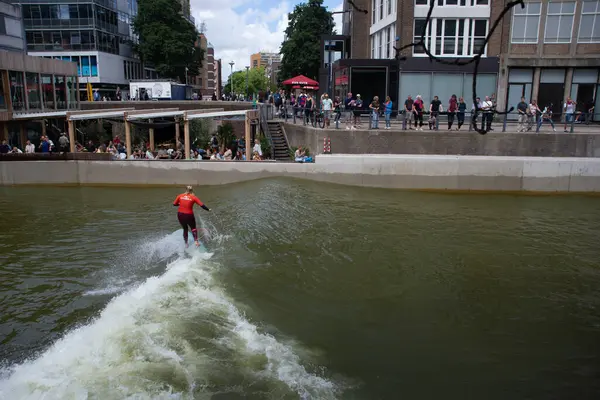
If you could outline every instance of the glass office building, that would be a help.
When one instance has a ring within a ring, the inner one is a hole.
[[[82,100],[87,100],[86,86],[89,81],[95,89],[99,89],[102,96],[113,98],[118,86],[126,96],[130,79],[148,79],[156,78],[155,72],[143,66],[133,53],[133,45],[137,39],[133,32],[132,20],[137,13],[137,0],[102,0],[76,1],[54,0],[51,5],[38,0],[21,1],[27,49],[28,54],[67,61],[76,62],[80,85],[80,95]]]

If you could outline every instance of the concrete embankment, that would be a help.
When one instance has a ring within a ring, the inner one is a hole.
[[[589,158],[447,156],[394,155],[333,155],[317,157],[317,163],[311,164],[256,162],[236,162],[194,161],[172,162],[150,161],[6,161],[0,162],[1,185],[125,185],[129,186],[168,185],[218,185],[271,177],[291,177],[342,184],[388,188],[443,190],[457,190],[569,192],[600,192],[600,159]]]

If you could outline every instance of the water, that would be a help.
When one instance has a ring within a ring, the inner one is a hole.
[[[596,197],[544,197],[497,195],[455,195],[356,188],[282,179],[196,189],[213,212],[198,211],[197,215],[214,236],[207,253],[185,252],[171,202],[178,193],[178,189],[0,188],[1,229],[0,234],[0,399],[347,399],[446,398],[527,399],[598,398],[600,390],[600,255],[598,244],[600,203]]]

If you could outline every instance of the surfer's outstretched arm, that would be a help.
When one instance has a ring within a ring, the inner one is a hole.
[[[204,203],[202,203],[198,197],[194,196],[194,199],[195,203],[199,205],[199,206],[207,211],[211,211],[210,210]]]

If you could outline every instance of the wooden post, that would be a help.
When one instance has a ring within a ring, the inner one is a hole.
[[[178,117],[175,117],[175,140],[176,138],[175,148],[176,152],[178,149],[178,145],[180,141],[180,127],[179,123],[180,121]]]
[[[46,120],[40,120],[41,124],[42,136],[47,136],[47,133]]]
[[[2,130],[0,133],[0,140],[6,140],[8,141],[9,136],[8,125],[8,121],[4,121],[2,124]]]
[[[68,130],[70,146],[70,150],[71,154],[76,152],[75,141],[75,121],[69,119],[68,122]]]
[[[23,151],[25,150],[25,146],[27,139],[26,123],[27,122],[23,121],[21,122],[20,123],[20,146]]]
[[[153,152],[155,149],[154,128],[149,128],[149,140],[150,150]],[[153,123],[153,120],[151,119],[148,120],[150,121],[148,122]]]
[[[126,143],[126,147],[127,159],[128,157],[128,160],[132,153],[131,148],[131,139],[130,124],[128,120],[127,119],[128,113],[124,111],[124,117],[123,117],[125,129]]]
[[[184,137],[185,155],[185,159],[190,159],[190,133],[189,120],[187,119],[187,115],[184,115]]]
[[[249,115],[249,111],[247,111],[245,115],[245,139],[246,147],[245,149],[246,161],[248,161],[252,160],[251,145],[251,125]]]

